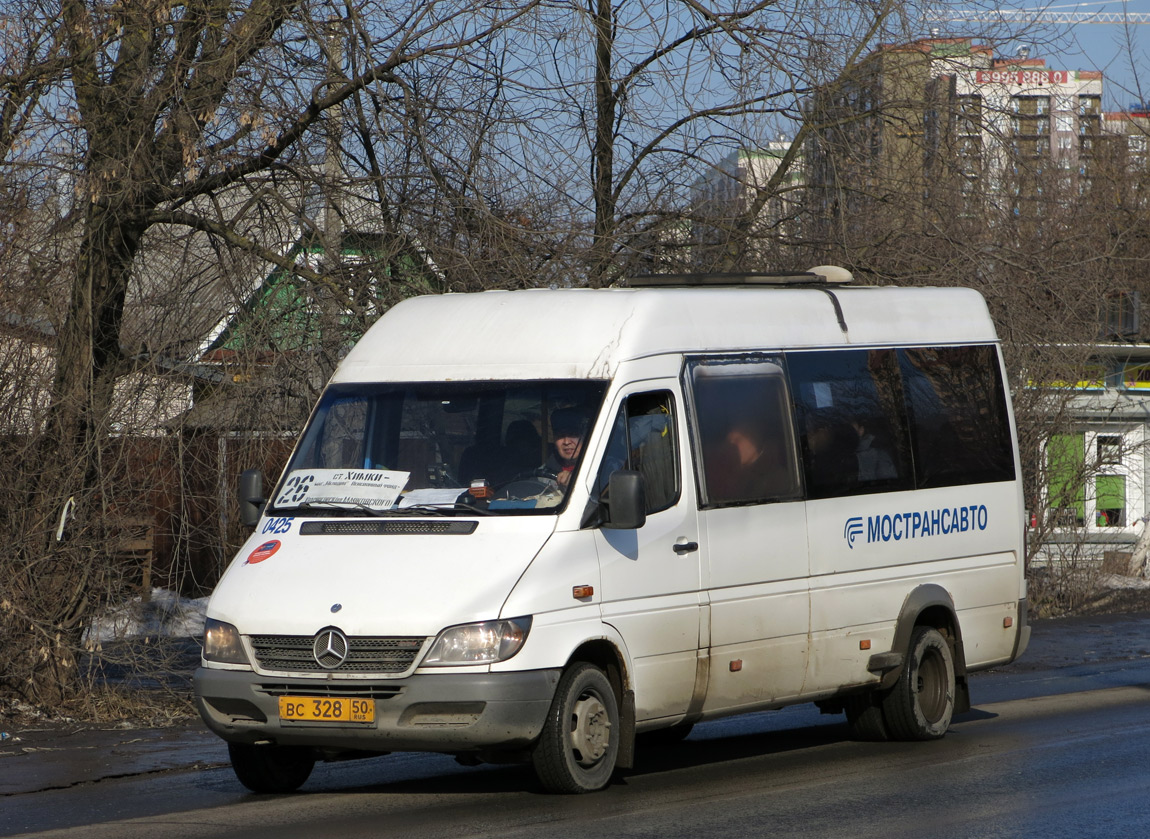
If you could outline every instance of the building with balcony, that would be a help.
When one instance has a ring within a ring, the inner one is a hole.
[[[997,57],[991,48],[966,38],[929,38],[902,45],[884,45],[861,62],[856,70],[823,89],[809,102],[808,117],[814,127],[806,153],[813,216],[839,229],[861,215],[873,226],[875,207],[888,207],[897,224],[970,212],[990,202],[1017,215],[1055,187],[1072,187],[1084,163],[1092,157],[1103,130],[1103,75],[1099,71],[1054,69],[1024,50],[1012,57]]]

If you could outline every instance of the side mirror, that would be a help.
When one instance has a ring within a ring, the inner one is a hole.
[[[266,502],[263,491],[263,476],[260,470],[250,469],[242,472],[239,479],[239,500],[241,521],[248,527],[254,527],[258,524]]]
[[[645,483],[642,473],[632,470],[619,470],[611,474],[609,479],[606,505],[607,513],[601,526],[606,529],[636,529],[642,527],[646,520]]]

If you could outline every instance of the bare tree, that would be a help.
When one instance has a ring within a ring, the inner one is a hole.
[[[237,535],[222,505],[200,504],[237,470],[236,456],[272,465],[346,345],[395,300],[410,293],[548,284],[602,285],[651,266],[655,249],[689,251],[695,185],[724,153],[754,146],[784,130],[797,136],[777,172],[730,221],[725,263],[743,260],[761,208],[781,190],[810,132],[806,97],[850,75],[880,39],[905,37],[916,10],[902,0],[748,0],[720,10],[689,0],[590,0],[586,3],[458,0],[139,0],[14,0],[0,19],[0,174],[12,278],[3,291],[14,328],[10,371],[24,358],[45,385],[24,387],[5,429],[17,468],[2,513],[0,631],[9,665],[0,675],[0,688],[34,699],[57,702],[75,685],[77,642],[102,592],[114,590],[119,571],[109,558],[126,522],[171,501],[153,497],[146,475],[176,473],[182,515],[169,536],[194,566],[199,549],[223,560]],[[899,277],[910,264],[882,246],[862,252],[850,242],[846,259],[884,277]],[[263,443],[245,448],[204,430],[241,427]],[[182,393],[195,407],[172,418],[166,388]],[[147,445],[128,439],[149,412]]]
[[[896,22],[901,4],[774,2],[754,0],[720,10],[684,0],[591,0],[583,5],[546,4],[527,23],[504,32],[494,46],[510,57],[500,63],[509,118],[500,137],[506,159],[514,158],[535,183],[534,193],[553,192],[570,205],[567,217],[586,221],[586,246],[569,283],[606,284],[631,271],[651,270],[653,249],[688,250],[694,187],[726,153],[759,146],[767,138],[800,125],[804,97],[823,80],[834,77]],[[793,159],[793,153],[779,173],[781,181]],[[777,184],[764,191],[765,202]]]
[[[45,701],[61,700],[74,682],[76,641],[105,571],[92,557],[101,538],[95,533],[104,503],[99,493],[117,382],[140,361],[124,348],[124,314],[146,239],[160,224],[198,230],[221,244],[250,249],[341,299],[348,295],[321,267],[311,269],[259,244],[218,212],[221,196],[241,186],[259,194],[258,180],[298,177],[316,157],[316,138],[332,111],[366,89],[401,89],[400,70],[409,65],[438,59],[461,60],[468,50],[531,9],[533,3],[311,3],[288,0],[152,2],[117,4],[68,0],[29,2],[13,7],[5,22],[24,33],[26,48],[6,70],[3,161],[6,177],[51,178],[45,163],[54,157],[73,184],[74,207],[46,231],[52,247],[68,243],[46,284],[68,301],[52,332],[54,374],[32,469],[25,469],[12,531],[23,537],[5,547],[6,594],[0,619],[9,665],[0,678],[7,689]],[[333,17],[357,21],[369,58],[349,74],[325,55],[328,43],[315,24]],[[29,285],[45,259],[33,246],[25,260]]]

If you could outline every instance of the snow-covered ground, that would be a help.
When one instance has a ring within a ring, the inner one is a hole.
[[[106,610],[91,623],[85,633],[83,642],[87,645],[102,644],[110,641],[137,638],[197,638],[202,634],[206,607],[209,598],[186,599],[167,589],[155,588],[152,592],[150,601],[146,603],[138,596],[127,602]]]
[[[1105,588],[1113,590],[1143,590],[1150,589],[1150,579],[1138,577],[1108,574],[1102,576],[1099,581],[1099,586]]]

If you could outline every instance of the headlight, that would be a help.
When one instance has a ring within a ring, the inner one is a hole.
[[[509,659],[519,651],[526,639],[531,625],[530,616],[506,620],[497,620],[451,627],[440,633],[422,664],[431,666],[488,664]]]
[[[204,660],[216,662],[247,665],[250,663],[245,652],[240,635],[235,626],[208,617],[205,622],[203,650]]]

